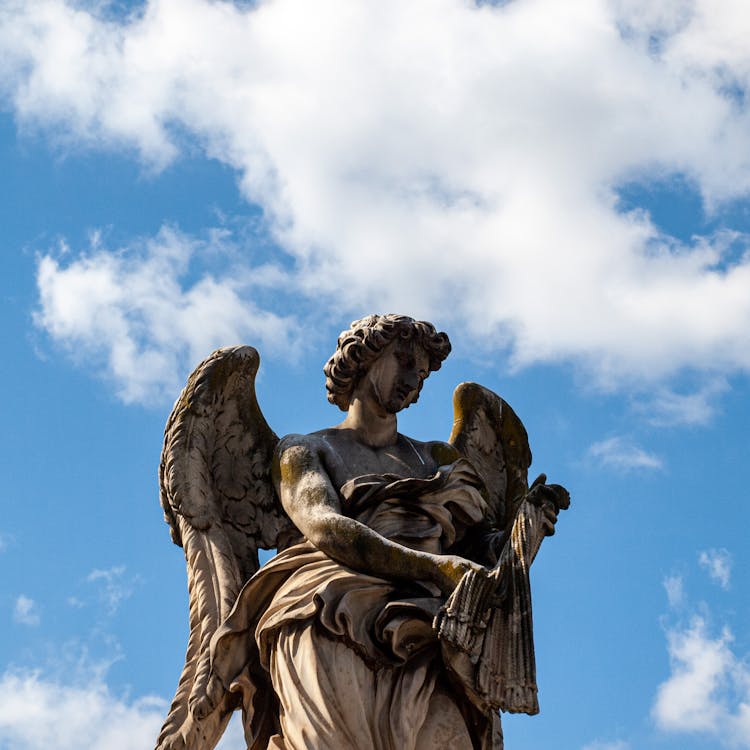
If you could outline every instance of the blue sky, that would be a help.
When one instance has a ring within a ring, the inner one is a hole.
[[[249,342],[262,352],[259,402],[276,433],[312,431],[339,421],[339,413],[325,401],[322,368],[342,327],[368,312],[400,312],[431,320],[452,337],[454,352],[401,421],[401,431],[422,439],[448,437],[453,386],[476,379],[506,397],[528,426],[537,472],[569,487],[574,501],[535,564],[533,579],[541,716],[505,719],[508,750],[689,750],[750,746],[750,581],[746,535],[750,346],[750,111],[749,11],[741,3],[676,0],[559,3],[548,0],[473,5],[469,0],[228,3],[197,0],[154,0],[145,3],[0,0],[0,83],[2,382],[7,396],[1,450],[4,481],[0,537],[0,749],[140,749],[154,740],[181,669],[188,630],[184,561],[161,518],[156,477],[164,421],[189,371],[216,346]],[[241,747],[233,734],[222,747]]]

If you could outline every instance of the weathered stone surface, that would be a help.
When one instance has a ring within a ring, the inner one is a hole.
[[[160,476],[163,508],[175,542],[184,547],[188,570],[191,626],[185,669],[157,745],[158,749],[210,750],[218,741],[233,710],[242,709],[248,748],[359,750],[365,748],[404,750],[435,748],[501,750],[500,711],[537,713],[529,569],[544,537],[553,533],[558,513],[569,504],[568,492],[541,476],[529,489],[526,476],[531,457],[524,426],[502,398],[474,383],[461,384],[454,397],[455,423],[449,442],[420,442],[397,432],[397,413],[416,402],[423,383],[450,352],[448,337],[427,323],[396,315],[366,317],[341,334],[336,351],[325,368],[328,399],[347,413],[341,424],[307,435],[290,435],[279,441],[262,416],[253,391],[259,356],[250,346],[218,350],[195,370],[168,420]],[[277,548],[277,556],[259,571],[257,548]]]

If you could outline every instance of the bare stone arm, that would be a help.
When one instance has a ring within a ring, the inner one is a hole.
[[[273,471],[274,481],[284,509],[300,531],[314,546],[335,560],[355,570],[381,577],[429,581],[437,585],[444,594],[449,595],[468,570],[482,570],[481,566],[466,559],[453,555],[437,555],[411,549],[387,539],[360,522],[342,514],[339,498],[314,447],[314,438],[293,436],[284,439],[275,454]]]

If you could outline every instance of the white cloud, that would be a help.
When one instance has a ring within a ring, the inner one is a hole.
[[[750,24],[745,3],[740,0],[726,0],[720,4],[705,0],[659,0],[652,2],[645,0],[617,0],[620,10],[628,19],[630,27],[644,42],[655,35],[659,37],[662,58],[671,69],[685,73],[710,74],[718,85],[734,85],[746,89],[750,83],[750,57],[745,40]]]
[[[160,698],[150,697],[131,699],[114,695],[103,683],[96,681],[83,685],[72,685],[46,678],[39,672],[7,672],[0,676],[0,746],[21,750],[45,750],[51,747],[61,750],[139,750],[153,746],[167,709],[167,702]]]
[[[23,671],[14,670],[0,675],[0,747],[16,750],[46,750],[51,747],[61,750],[141,750],[153,747],[168,710],[168,702],[154,695],[137,698],[115,695],[102,680],[95,679],[87,684],[71,684],[50,678],[39,671]],[[235,714],[216,750],[234,750],[245,745],[239,714]]]
[[[268,351],[286,351],[293,336],[292,318],[263,311],[246,299],[247,288],[273,277],[273,269],[262,267],[256,270],[228,268],[222,276],[205,273],[192,282],[189,273],[194,255],[220,255],[233,251],[222,232],[213,232],[206,241],[191,238],[165,226],[156,237],[112,253],[103,248],[95,237],[90,252],[66,261],[45,254],[38,263],[40,306],[35,321],[93,373],[101,367],[114,382],[123,401],[130,402],[174,398],[187,371],[219,346],[251,341]]]
[[[18,623],[29,626],[39,626],[41,619],[38,604],[32,599],[24,595],[19,595],[15,602],[13,612],[13,620]]]
[[[682,577],[672,576],[664,580],[672,615],[689,611],[700,612],[684,619],[680,616],[665,628],[670,665],[670,675],[659,685],[652,707],[652,716],[658,728],[670,733],[699,735],[716,747],[750,748],[750,664],[746,655],[738,654],[734,647],[734,637],[728,625],[712,625],[710,607],[705,601],[691,607],[685,596]],[[707,566],[702,557],[710,560],[728,557],[726,550],[702,552],[699,561],[702,567]]]
[[[150,0],[142,13],[123,22],[105,21],[64,0],[6,1],[0,11],[0,82],[23,128],[41,128],[61,143],[131,149],[157,169],[176,157],[186,133],[210,155],[238,169],[245,196],[262,205],[276,240],[295,259],[295,285],[307,296],[343,311],[404,310],[468,332],[495,347],[508,345],[514,365],[572,360],[589,368],[605,384],[659,380],[687,367],[710,373],[750,370],[750,260],[747,237],[729,231],[684,242],[659,231],[645,211],[621,211],[617,188],[628,181],[667,181],[677,174],[702,194],[709,209],[750,191],[750,112],[731,87],[744,91],[750,83],[750,15],[739,0],[716,7],[707,1],[586,0],[571,5],[549,0],[525,0],[494,6],[448,0],[317,2],[273,0],[248,7],[200,0]],[[255,329],[269,321],[226,279],[189,291],[167,282],[165,296],[119,256],[99,253],[62,267],[46,258],[39,269],[45,327],[70,347],[110,338],[108,365],[126,399],[137,399],[172,375],[177,349],[196,345],[181,325],[174,348],[157,331],[164,318],[153,311],[155,298],[182,319],[182,306],[220,309],[225,318],[209,333]],[[667,412],[689,410],[699,421],[701,408],[684,403],[664,406]],[[136,325],[124,301],[136,289]],[[85,303],[73,305],[72,289],[80,289]]]
[[[682,577],[678,575],[668,576],[662,581],[667,595],[669,606],[673,609],[681,607],[685,601],[684,583]]]
[[[732,560],[730,553],[726,549],[723,548],[719,549],[712,549],[701,551],[699,555],[699,563],[708,573],[711,579],[720,585],[725,590],[729,588],[731,574]]]
[[[710,737],[720,745],[735,747],[750,747],[750,671],[746,661],[736,655],[731,648],[733,637],[731,631],[725,627],[720,634],[711,636],[705,618],[695,617],[688,626],[673,628],[667,631],[667,637],[671,668],[670,677],[659,686],[652,712],[658,727],[665,731],[681,733],[699,733]]]
[[[595,443],[591,445],[588,452],[589,456],[605,467],[625,472],[636,470],[648,470],[661,469],[663,465],[662,460],[657,456],[646,451],[627,438],[620,436],[615,436]]]
[[[718,695],[734,661],[730,646],[732,639],[731,633],[726,629],[716,638],[710,638],[706,631],[706,622],[697,616],[688,628],[671,630],[667,633],[671,667],[671,674],[668,680],[660,685],[653,711],[656,721],[663,730],[692,731],[701,730],[716,731],[725,712]]]
[[[132,696],[129,690],[114,690],[107,679],[111,666],[125,657],[117,640],[105,636],[104,643],[99,642],[100,636],[83,642],[77,639],[56,643],[42,665],[32,667],[16,665],[4,669],[0,674],[0,748],[11,750],[46,750],[51,747],[61,750],[140,750],[153,747],[168,711],[169,702],[159,695]],[[216,750],[234,750],[245,746],[240,716],[235,714]]]

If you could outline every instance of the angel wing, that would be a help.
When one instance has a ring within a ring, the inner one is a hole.
[[[161,503],[174,543],[185,548],[190,606],[190,630],[185,664],[172,705],[157,742],[157,750],[209,750],[216,745],[233,711],[238,707],[237,698],[225,690],[219,681],[210,679],[210,639],[232,607],[243,584],[259,569],[258,548],[276,548],[293,527],[278,503],[270,477],[272,455],[278,439],[265,420],[257,402],[254,383],[259,364],[258,351],[247,345],[216,350],[192,372],[167,421],[159,473]]]
[[[489,493],[489,503],[493,517],[488,519],[495,528],[508,531],[516,516],[516,512],[528,489],[528,471],[532,458],[527,433],[520,419],[509,405],[495,393],[476,383],[466,382],[458,385],[453,394],[454,420],[449,442],[472,463],[483,480]]]
[[[569,494],[560,485],[545,485],[546,477],[542,474],[529,490],[528,469],[531,463],[531,453],[525,428],[511,407],[493,392],[475,383],[462,383],[454,391],[454,423],[449,442],[472,462],[487,487],[492,518],[488,519],[492,527],[506,532],[496,566],[488,576],[468,571],[435,619],[435,627],[441,639],[468,658],[454,667],[478,706],[485,711],[504,711],[536,714],[538,709],[529,569],[548,530],[543,518],[542,493],[560,510],[569,507]],[[501,607],[489,604],[490,598],[497,595],[499,585],[505,599]]]

